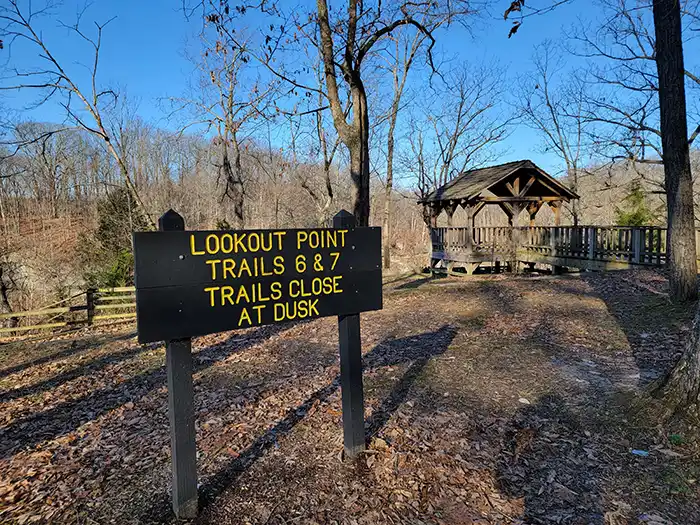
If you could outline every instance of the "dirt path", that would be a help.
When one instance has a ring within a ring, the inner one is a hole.
[[[197,431],[202,501],[200,524],[383,523],[437,524],[700,524],[697,483],[700,467],[690,436],[672,436],[629,416],[629,403],[641,387],[673,363],[687,330],[690,312],[670,308],[665,293],[666,281],[656,273],[619,273],[565,278],[405,279],[387,285],[385,310],[362,315],[368,454],[354,465],[341,461],[342,438],[335,321],[330,319],[200,338],[195,341]],[[97,337],[33,344],[0,346],[0,523],[169,523],[169,451],[163,347],[138,345],[129,334],[109,334]],[[632,454],[633,448],[649,452],[648,457]]]

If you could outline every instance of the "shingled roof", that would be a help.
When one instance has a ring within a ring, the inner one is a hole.
[[[477,200],[482,193],[488,190],[492,190],[506,179],[522,170],[535,177],[563,200],[577,199],[580,197],[570,190],[556,179],[551,176],[538,167],[531,160],[523,160],[467,171],[428,195],[422,202],[426,203],[459,200]]]

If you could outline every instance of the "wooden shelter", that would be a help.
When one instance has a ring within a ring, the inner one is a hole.
[[[544,204],[551,206],[554,212],[556,227],[560,224],[561,207],[564,203],[580,197],[560,182],[538,167],[531,160],[522,160],[465,172],[418,202],[424,206],[424,216],[431,229],[431,238],[437,230],[437,219],[443,210],[447,214],[448,230],[453,226],[452,217],[459,206],[464,208],[467,218],[465,228],[456,228],[449,233],[459,238],[446,239],[446,246],[454,249],[434,253],[433,258],[451,263],[458,262],[467,264],[467,272],[471,273],[473,266],[487,260],[515,261],[518,242],[518,218],[523,210],[527,210],[532,228],[538,212]],[[506,242],[501,242],[502,248],[496,253],[494,240],[488,254],[483,251],[483,243],[474,238],[474,218],[488,204],[499,206],[508,216],[510,228]],[[432,260],[431,267],[438,261]]]
[[[524,209],[528,211],[533,227],[536,214],[545,202],[553,208],[555,215],[555,223],[559,225],[561,204],[580,197],[529,160],[522,160],[465,172],[430,194],[420,203],[427,207],[426,217],[430,217],[431,226],[435,227],[438,215],[444,210],[450,223],[453,215],[458,206],[462,206],[467,213],[467,227],[486,204],[498,205],[508,216],[510,225],[517,225],[517,218]]]

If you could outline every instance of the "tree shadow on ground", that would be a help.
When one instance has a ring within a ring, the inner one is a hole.
[[[391,416],[406,399],[412,386],[430,360],[442,354],[447,350],[457,334],[457,329],[450,325],[446,325],[438,330],[417,336],[398,339],[388,340],[381,343],[371,352],[365,356],[364,363],[365,370],[375,370],[379,368],[411,363],[398,382],[377,408],[374,409],[372,415],[366,423],[366,432],[368,437],[375,436],[386,424]]]
[[[419,278],[408,281],[400,285],[396,286],[396,290],[416,289],[437,279],[438,278],[429,275],[424,277]]]
[[[370,438],[384,426],[406,397],[411,386],[430,359],[445,352],[457,333],[454,327],[447,325],[433,332],[427,332],[419,335],[383,341],[363,357],[363,371],[366,372],[385,367],[411,363],[399,381],[365,424],[366,439]],[[226,464],[215,474],[202,481],[200,487],[200,508],[204,509],[211,504],[243,473],[277,443],[279,438],[287,434],[306,417],[313,406],[326,401],[340,389],[340,375],[338,374],[329,384],[311,394],[304,402],[287,411],[286,415],[245,449],[240,455]],[[173,520],[169,494],[161,494],[153,499],[154,504],[139,517],[140,523],[169,523]]]
[[[518,411],[509,424],[505,436],[503,449],[497,463],[497,477],[499,488],[508,498],[523,498],[524,509],[523,522],[527,524],[548,525],[553,523],[605,525],[604,505],[600,484],[601,469],[600,464],[587,447],[585,429],[577,415],[573,413],[564,400],[558,394],[550,394],[542,397],[537,403]]]
[[[419,277],[422,275],[417,272],[412,272],[414,273],[399,275],[391,279],[389,279],[383,282],[383,286],[387,286],[409,280],[415,277]]]
[[[45,341],[39,344],[39,352],[43,352],[42,346],[58,346],[57,350],[52,352],[48,348],[48,353],[32,360],[13,365],[7,368],[0,370],[0,379],[29,368],[65,358],[104,344],[126,340],[134,337],[137,333],[129,331],[130,332],[107,337],[97,337],[89,338],[85,343],[85,338],[61,341],[56,345],[57,341]],[[15,346],[27,344],[25,342],[7,343],[7,347],[2,350],[6,352],[12,351]],[[62,349],[63,345],[67,345],[67,347]]]
[[[43,381],[15,389],[9,390],[0,394],[0,402],[4,402],[21,397],[36,395],[50,390],[84,375],[95,373],[107,367],[132,358],[144,352],[148,352],[161,345],[159,344],[140,345],[124,350],[108,353],[90,361],[83,363],[69,370],[50,377]]]
[[[604,302],[607,309],[623,332],[628,342],[635,362],[639,371],[639,386],[643,387],[665,375],[673,366],[681,355],[687,333],[681,330],[690,323],[694,310],[692,305],[675,305],[671,303],[665,289],[665,278],[658,273],[639,274],[625,272],[604,275],[591,273],[582,273],[580,278],[592,289],[590,295]],[[667,348],[668,352],[659,352],[659,348]]]
[[[0,458],[9,457],[21,448],[30,448],[44,441],[52,439],[70,432],[127,402],[132,401],[165,384],[167,379],[165,365],[144,371],[113,387],[96,390],[88,393],[83,397],[61,403],[52,408],[14,421],[5,427],[0,437]],[[236,333],[223,342],[207,347],[194,354],[193,374],[208,368],[232,354],[254,345],[290,327],[291,323],[260,327],[251,332]]]

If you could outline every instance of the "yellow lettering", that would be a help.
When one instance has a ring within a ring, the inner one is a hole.
[[[280,282],[273,282],[270,286],[271,298],[274,300],[278,300],[281,298],[282,294],[282,286]]]
[[[339,282],[342,278],[342,276],[334,276],[333,279],[333,293],[341,293],[344,291],[343,290],[339,288]]]
[[[254,306],[253,309],[256,310],[257,314],[257,323],[260,324],[262,323],[262,310],[267,306],[265,305],[257,305],[259,306]]]
[[[308,316],[308,312],[307,301],[303,300],[298,303],[297,308],[299,318],[304,318]]]
[[[339,234],[340,232],[341,238],[341,247],[345,247],[345,233],[349,232],[347,231],[349,230],[337,230]]]
[[[298,297],[300,294],[299,290],[295,293],[293,290],[293,286],[296,285],[297,289],[298,290],[300,286],[300,281],[295,280],[291,280],[289,284],[289,296],[293,298]]]
[[[231,277],[235,279],[236,276],[234,272],[235,264],[235,260],[231,259],[224,259],[222,264],[223,268],[223,274],[221,278],[226,279],[229,273]]]
[[[311,231],[308,235],[308,239],[309,239],[308,243],[311,248],[315,249],[319,247],[320,241],[319,235],[318,231]]]
[[[290,313],[290,302],[286,303],[285,304],[286,315],[287,319],[292,320],[296,318],[297,316],[297,311],[296,302],[292,302],[291,304],[293,307],[293,309]]]
[[[209,287],[204,289],[205,292],[209,292],[210,296],[210,306],[213,307],[215,306],[215,292],[219,290],[221,288],[219,287]]]
[[[277,237],[278,243],[278,250],[282,251],[283,243],[283,239],[286,234],[286,232],[273,232],[273,236],[274,235]]]
[[[280,321],[285,319],[285,305],[281,303],[275,303],[274,306],[274,320],[276,321]]]
[[[316,306],[318,302],[318,298],[314,300],[309,302],[309,315],[315,315],[320,315],[318,310],[317,310]]]
[[[221,289],[221,305],[224,306],[227,300],[231,306],[235,304],[233,300],[234,288],[230,286],[222,286]]]
[[[262,251],[268,252],[272,250],[272,233],[268,233],[267,235],[261,235],[260,238],[260,242]],[[266,236],[267,237],[269,241],[269,245],[266,246],[264,241],[265,241]]]
[[[258,295],[256,302],[266,302],[270,300],[270,296],[265,296],[262,289],[262,283],[258,282],[257,284],[256,282],[257,288],[257,297]]]
[[[233,252],[233,238],[231,234],[227,233],[222,235],[220,240],[221,242],[221,251],[227,254]]]
[[[263,276],[269,276],[274,275],[274,272],[267,272],[265,271],[265,267],[264,258],[260,256],[260,275]]]
[[[326,230],[326,247],[331,248],[331,244],[333,248],[337,247],[337,232],[334,230]]]
[[[298,232],[297,233],[297,249],[301,248],[302,241],[306,241],[308,238],[308,233],[304,231],[300,231]]]
[[[195,248],[195,235],[191,233],[190,240],[191,254],[194,255],[204,255],[206,252],[204,250],[198,251]]]
[[[217,275],[216,269],[216,265],[222,262],[218,259],[213,259],[211,260],[204,261],[207,262],[205,263],[211,266],[211,270],[212,280],[216,280],[216,273]]]
[[[248,261],[245,258],[241,260],[241,263],[239,267],[238,278],[242,275],[244,271],[247,272],[249,277],[254,277],[253,273],[250,268]]]
[[[333,293],[333,288],[332,279],[329,277],[324,277],[323,280],[323,293],[327,295],[329,295]]]
[[[281,256],[276,256],[273,260],[274,269],[273,272],[276,275],[280,275],[284,273],[285,269],[284,262],[284,258]]]
[[[312,291],[313,295],[320,295],[322,292],[322,279],[318,278],[314,278],[313,280],[312,278]]]
[[[238,290],[238,293],[236,299],[236,303],[240,303],[241,302],[241,298],[244,297],[245,298],[245,302],[250,303],[250,298],[246,289],[245,286],[240,286]]]
[[[301,292],[301,296],[304,297],[309,297],[313,295],[305,290],[304,281],[301,281],[300,283]]]
[[[250,316],[246,308],[243,308],[240,315],[238,323],[238,327],[242,326],[243,320],[247,321],[249,327],[250,326],[252,325],[251,321]]]
[[[248,250],[252,252],[256,252],[260,250],[260,241],[259,237],[257,233],[251,233],[249,234],[248,235]],[[252,242],[254,239],[255,243]]]
[[[206,237],[205,242],[207,253],[212,254],[217,254],[220,250],[220,244],[218,236],[215,234],[211,234]]]
[[[235,252],[238,253],[239,251],[246,252],[246,247],[243,243],[244,239],[245,241],[246,234],[236,234],[235,236],[234,247]]]
[[[330,255],[333,259],[331,266],[331,270],[334,270],[335,267],[339,258],[340,254],[339,252],[331,252]]]

